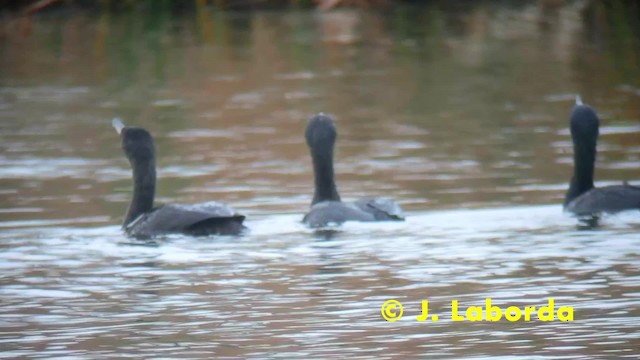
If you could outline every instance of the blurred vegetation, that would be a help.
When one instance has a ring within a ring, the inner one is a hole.
[[[275,9],[294,8],[301,8],[326,10],[339,7],[380,8],[407,4],[429,6],[435,5],[448,8],[469,8],[481,3],[493,3],[511,6],[517,6],[530,1],[513,1],[506,4],[501,0],[357,0],[0,0],[0,13],[26,14],[30,15],[41,12],[48,12],[84,10],[118,12],[123,11],[149,11],[156,12],[160,9],[167,10],[172,14],[178,14],[194,12],[200,8],[207,7],[229,10]],[[626,9],[628,16],[640,22],[640,0],[611,0],[607,1],[593,0],[586,0],[585,8],[607,8],[614,13],[616,7]],[[552,9],[576,2],[576,0],[535,0],[541,9]]]
[[[640,1],[634,0],[589,1],[561,0],[534,0],[507,2],[496,0],[428,0],[422,1],[400,0],[380,0],[338,1],[341,5],[388,4],[384,11],[361,11],[329,12],[320,17],[303,21],[299,18],[272,26],[271,12],[244,14],[236,10],[243,6],[249,9],[271,6],[285,6],[284,10],[300,7],[311,9],[323,2],[318,0],[5,0],[0,0],[6,18],[0,24],[0,59],[0,78],[24,72],[25,78],[48,76],[48,67],[42,66],[43,72],[35,74],[28,61],[36,63],[47,59],[69,65],[73,71],[67,76],[109,81],[114,89],[126,89],[138,80],[151,81],[161,84],[168,81],[169,65],[181,61],[188,62],[193,53],[182,51],[192,44],[205,43],[212,46],[210,52],[219,51],[230,57],[255,57],[259,64],[268,52],[274,65],[294,61],[306,69],[317,60],[311,45],[332,50],[338,45],[360,46],[369,43],[392,45],[390,49],[413,60],[415,51],[426,60],[438,54],[469,51],[463,61],[481,64],[488,55],[500,62],[501,57],[489,51],[473,51],[469,49],[490,49],[493,37],[518,38],[523,30],[518,28],[533,19],[544,45],[559,53],[572,55],[563,56],[563,61],[570,58],[575,68],[588,68],[602,56],[610,65],[610,76],[617,83],[639,86],[640,70]],[[585,31],[575,34],[572,26],[566,26],[568,8],[576,8]],[[494,26],[502,21],[497,14],[506,9],[522,18],[508,27]],[[206,60],[212,67],[221,62],[217,56]],[[25,13],[50,16],[21,16]],[[276,38],[271,38],[274,31],[280,32]],[[235,11],[217,11],[220,7]],[[370,59],[367,54],[358,61]],[[39,26],[38,20],[48,20]]]
[[[94,9],[107,8],[114,10],[151,9],[157,6],[169,6],[175,11],[186,11],[193,10],[196,6],[209,4],[218,8],[237,9],[299,7],[328,9],[341,6],[349,6],[364,7],[388,5],[395,3],[416,3],[421,1],[411,0],[198,0],[194,1],[176,0],[4,0],[0,0],[0,7],[4,10],[32,13],[44,10],[67,8],[73,7]]]

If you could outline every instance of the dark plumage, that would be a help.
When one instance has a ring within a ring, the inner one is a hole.
[[[596,155],[597,140],[599,133],[599,119],[593,108],[583,104],[578,97],[570,118],[570,125],[574,151],[574,172],[569,189],[566,194],[564,205],[564,210],[580,215],[593,215],[601,213],[612,213],[634,209],[640,209],[640,188],[626,184],[599,188],[594,188],[594,170]]]
[[[400,221],[404,220],[401,209],[393,200],[385,198],[369,198],[361,199],[353,203],[342,203],[336,187],[333,164],[333,153],[337,132],[334,122],[329,116],[320,113],[309,120],[305,133],[306,140],[309,147],[314,167],[315,189],[310,211],[305,215],[303,222],[312,227],[321,227],[331,224],[338,224],[348,221],[387,221],[391,220]]]
[[[216,234],[225,235],[237,235],[245,229],[242,223],[245,217],[237,213],[225,203],[213,202],[192,205],[178,204],[168,204],[153,208],[156,182],[155,151],[153,138],[147,130],[140,128],[124,126],[120,120],[114,119],[112,124],[121,137],[123,150],[132,167],[134,184],[132,201],[127,211],[122,227],[129,236],[145,238],[163,234],[179,233],[197,236]]]

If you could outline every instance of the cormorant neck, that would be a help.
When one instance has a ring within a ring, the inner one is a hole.
[[[579,142],[574,142],[574,173],[570,183],[570,186],[565,198],[564,206],[566,206],[572,201],[594,187],[594,183],[593,179],[594,175],[594,168],[596,156],[596,138],[591,141]]]
[[[314,166],[315,186],[315,192],[311,205],[324,201],[340,201],[340,197],[337,191],[334,175],[333,160],[333,146],[321,150],[311,148],[311,154]]]
[[[133,176],[134,184],[132,200],[125,217],[123,227],[125,227],[141,215],[152,210],[154,201],[156,181],[155,159],[151,159],[140,162],[132,162],[133,170]]]

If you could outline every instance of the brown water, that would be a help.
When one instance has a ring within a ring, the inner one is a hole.
[[[640,32],[638,4],[539,1],[513,7],[487,2],[395,8],[381,12],[346,10],[325,13],[300,10],[233,13],[202,8],[175,17],[162,5],[148,13],[55,13],[28,20],[6,16],[0,24],[0,357],[110,358],[114,357],[365,358],[408,358],[416,356],[507,359],[524,355],[537,359],[637,358],[640,346],[640,220],[637,211],[605,218],[597,229],[584,229],[560,207],[573,165],[567,119],[576,93],[598,110],[602,123],[596,176],[599,186],[640,179]],[[149,244],[127,240],[118,229],[131,192],[130,170],[109,121],[117,115],[127,124],[146,127],[157,139],[160,202],[226,201],[246,215],[251,232],[245,237],[194,239],[174,235]],[[406,223],[347,224],[330,236],[312,233],[299,222],[312,197],[312,169],[302,134],[308,117],[321,110],[335,115],[339,130],[336,161],[339,189],[344,199],[380,195],[396,197],[408,213]],[[543,305],[552,296],[558,305],[575,307],[575,322],[453,322],[448,315],[452,299],[464,307],[483,304],[487,296],[501,306]],[[390,298],[405,303],[405,316],[394,324],[381,319],[380,306]],[[441,321],[420,323],[415,320],[422,299],[428,299]]]

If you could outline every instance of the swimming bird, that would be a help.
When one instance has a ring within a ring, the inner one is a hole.
[[[603,187],[598,188],[594,187],[594,170],[597,140],[599,133],[599,119],[594,109],[581,101],[577,96],[575,105],[570,116],[570,128],[573,142],[574,156],[574,173],[571,179],[569,188],[565,196],[564,207],[565,211],[581,215],[593,215],[601,213],[614,213],[626,210],[640,209],[640,187],[632,186],[627,184]]]
[[[349,221],[403,221],[404,219],[401,209],[397,203],[391,199],[385,198],[364,198],[351,203],[342,202],[336,187],[333,163],[333,154],[337,131],[333,119],[329,116],[321,113],[312,117],[308,122],[305,133],[306,141],[309,148],[314,168],[315,184],[315,190],[310,210],[303,218],[303,222],[312,227],[322,227],[332,224],[339,224]]]
[[[236,235],[242,232],[245,228],[242,224],[245,218],[226,204],[219,202],[210,202],[192,205],[182,204],[168,204],[153,208],[156,184],[155,152],[154,141],[150,133],[143,128],[126,126],[118,119],[113,119],[112,124],[121,138],[122,148],[132,167],[134,184],[132,200],[126,214],[122,227],[127,234],[134,237],[145,238],[163,234],[179,233],[196,236],[216,234],[225,235]]]

